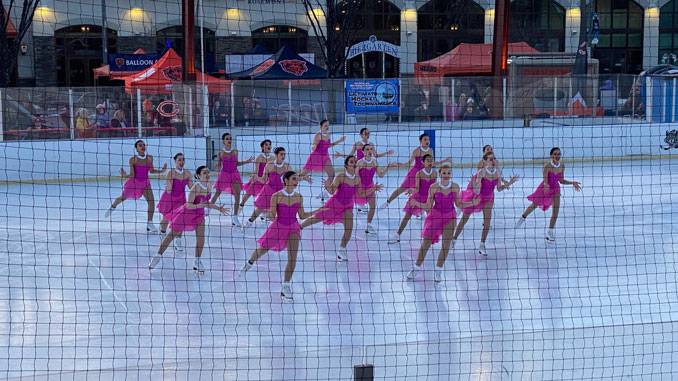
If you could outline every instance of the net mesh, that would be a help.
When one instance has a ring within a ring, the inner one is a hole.
[[[389,2],[243,1],[195,4],[195,81],[183,81],[181,3],[107,3],[104,21],[100,3],[2,1],[10,22],[0,23],[0,55],[13,58],[0,62],[0,153],[4,168],[0,176],[0,318],[0,378],[62,378],[341,379],[501,379],[670,378],[676,371],[676,252],[672,174],[678,142],[675,76],[665,64],[672,64],[673,0],[658,8],[630,2],[587,6],[520,0],[510,4],[508,70],[504,77],[490,77],[495,9],[470,1]],[[581,35],[598,39],[585,63],[577,54]],[[38,5],[29,27],[20,10]]]

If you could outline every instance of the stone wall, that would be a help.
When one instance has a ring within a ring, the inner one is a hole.
[[[129,54],[134,53],[137,49],[141,48],[149,54],[156,54],[156,38],[153,36],[126,36],[124,37],[118,37],[117,41],[118,49],[118,53],[123,54]]]

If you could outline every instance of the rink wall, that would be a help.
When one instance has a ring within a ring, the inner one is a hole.
[[[543,127],[451,128],[434,130],[437,158],[451,156],[456,166],[473,166],[480,159],[482,146],[492,144],[502,165],[542,163],[552,146],[561,147],[565,159],[587,161],[666,157],[678,153],[676,149],[664,150],[666,133],[676,127],[669,124],[632,124],[581,126],[562,125]],[[129,159],[134,153],[135,138],[122,139],[21,141],[0,143],[0,160],[6,164],[6,169],[0,172],[0,182],[27,181],[44,182],[57,181],[77,181],[93,179],[107,179],[118,176],[121,165],[127,169]],[[158,169],[165,163],[172,167],[172,155],[182,151],[187,158],[186,168],[193,170],[207,161],[207,157],[221,148],[220,140],[201,137],[160,137],[145,139],[149,153],[155,157],[155,165]],[[313,134],[285,134],[273,131],[273,127],[266,129],[266,135],[238,135],[237,130],[230,131],[236,136],[236,146],[240,151],[241,161],[260,152],[259,142],[265,138],[273,140],[273,146],[284,146],[287,150],[287,159],[294,168],[301,168],[309,154]],[[378,152],[394,149],[395,153],[388,161],[406,161],[424,129],[414,128],[409,130],[385,131],[379,126],[368,126],[372,132],[371,140],[376,143]],[[357,133],[346,134],[346,141],[330,150],[348,153],[351,146],[359,137]],[[242,173],[253,170],[250,164],[242,168]],[[334,132],[333,140],[339,139],[342,135]],[[337,167],[341,167],[341,159],[334,162]]]

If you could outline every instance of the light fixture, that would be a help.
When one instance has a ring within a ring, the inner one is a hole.
[[[226,18],[232,20],[238,20],[240,17],[240,12],[238,8],[230,8],[226,10]]]

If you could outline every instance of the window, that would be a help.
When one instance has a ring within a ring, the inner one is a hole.
[[[102,27],[94,25],[74,25],[55,31],[55,54],[57,74],[57,82],[59,86],[94,86],[93,70],[102,66],[103,58]],[[107,53],[117,53],[117,32],[107,28]]]
[[[599,43],[593,47],[593,57],[599,59],[599,68],[600,74],[613,74],[620,73],[637,74],[642,71],[643,18],[644,14],[642,8],[635,2],[628,0],[598,0],[595,5],[599,16],[600,28]],[[661,33],[660,35],[660,58],[661,54]]]
[[[281,49],[284,45],[288,45],[294,50],[299,53],[307,53],[307,46],[308,34],[306,30],[296,27],[284,25],[272,25],[252,31],[252,47],[254,47],[258,44],[261,44],[274,53]]]
[[[565,9],[552,0],[516,0],[510,3],[509,24],[509,42],[527,42],[529,45],[542,52],[555,52],[564,51],[565,37]]]
[[[173,26],[158,31],[156,34],[156,51],[161,54],[166,52],[170,48],[174,49],[177,54],[183,55],[182,30],[182,26]],[[216,57],[216,41],[215,32],[207,28],[203,28],[204,54],[205,72],[210,73],[216,71],[215,61]],[[201,39],[200,28],[196,27],[194,31],[195,66],[199,71],[201,67]]]
[[[484,13],[483,8],[472,0],[431,0],[420,8],[417,15],[418,41],[418,48],[417,53],[418,61],[424,61],[441,55],[451,50],[461,43],[484,43]]]
[[[674,0],[671,0],[660,9],[659,24],[659,63],[670,64],[678,64],[678,1]]]

